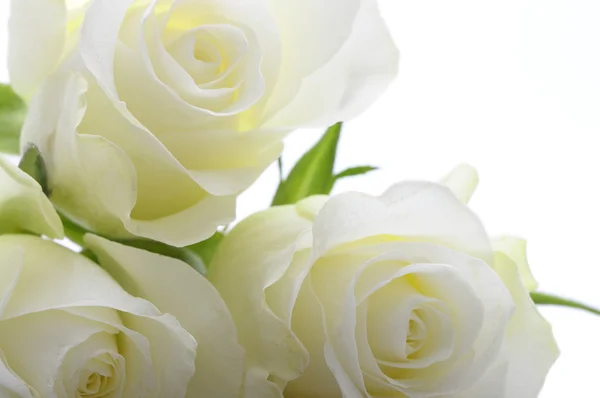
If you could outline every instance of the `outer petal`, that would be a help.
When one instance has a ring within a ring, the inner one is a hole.
[[[131,212],[136,200],[135,194],[136,174],[131,163],[121,150],[103,137],[88,135],[78,135],[77,128],[86,111],[85,95],[88,86],[82,76],[76,73],[59,73],[46,81],[44,85],[31,103],[30,110],[21,135],[22,148],[33,142],[40,150],[47,166],[53,203],[70,217],[91,230],[100,231],[111,236],[130,237],[119,218],[120,214]]]
[[[291,0],[284,3],[276,0],[268,0],[271,9],[277,22],[284,47],[284,54],[288,56],[283,62],[293,69],[294,75],[301,78],[309,75],[330,61],[340,50],[350,37],[362,0],[332,0],[325,3],[318,0]],[[292,73],[290,70],[283,73]]]
[[[231,311],[239,330],[243,330],[240,339],[249,356],[257,361],[259,365],[276,376],[286,381],[296,378],[306,368],[308,359],[303,346],[291,332],[291,312],[308,268],[307,250],[302,250],[310,245],[310,230],[312,225],[313,209],[318,208],[315,202],[324,201],[325,197],[315,197],[302,202],[295,206],[276,207],[254,215],[245,220],[235,227],[222,243],[209,269],[208,278],[217,287]]]
[[[42,234],[54,239],[59,239],[63,237],[64,233],[61,221],[50,201],[46,197],[38,183],[32,178],[7,159],[0,157],[0,234],[24,231]]]
[[[8,366],[4,353],[0,349],[0,396],[8,398],[35,398],[29,386]]]
[[[506,395],[506,377],[508,366],[507,362],[501,361],[500,362],[487,371],[485,375],[480,379],[478,383],[465,392],[452,396],[452,398],[516,398],[511,396]]]
[[[218,293],[206,279],[186,264],[177,260],[118,244],[93,235],[86,235],[85,240],[87,245],[99,256],[101,265],[132,295],[146,299],[156,305],[162,312],[174,315],[182,325],[197,340],[196,372],[188,387],[188,397],[201,397],[199,396],[229,398],[238,396],[243,381],[244,353],[237,341],[237,332],[228,310]]]
[[[533,398],[538,396],[543,385],[547,374],[559,355],[559,351],[551,329],[551,325],[541,316],[521,281],[517,264],[504,254],[497,252],[495,256],[495,268],[510,292],[516,305],[516,309],[507,328],[505,344],[505,357],[509,363],[505,398]]]
[[[511,259],[517,266],[521,281],[526,290],[530,292],[537,290],[538,284],[531,271],[527,260],[526,249],[527,244],[525,240],[516,237],[504,236],[504,237],[493,239],[492,244],[495,251],[503,253]]]
[[[397,239],[436,243],[462,251],[483,259],[489,264],[493,263],[491,246],[484,228],[477,216],[459,201],[449,189],[439,184],[420,182],[408,182],[398,184],[389,189],[383,196],[377,197],[356,193],[347,193],[336,196],[330,199],[315,219],[314,234],[315,249],[314,258],[318,258],[331,249],[338,245],[378,235],[393,236]]]
[[[61,59],[66,42],[67,30],[67,8],[64,0],[50,0],[41,2],[37,0],[11,0],[11,16],[9,22],[9,36],[8,67],[12,86],[18,94],[25,98],[31,98],[44,79],[54,71]]]
[[[468,165],[464,164],[457,167],[447,176],[441,182],[448,187],[462,203],[467,204],[476,189],[479,182],[479,178],[476,169]]]
[[[397,74],[399,54],[380,14],[375,0],[362,0],[354,21],[350,35],[336,55],[324,66],[302,80],[301,88],[291,103],[267,122],[267,126],[290,128],[329,125],[339,121],[345,121],[358,115],[377,99]],[[336,1],[324,9],[334,11],[344,3],[342,10],[333,18],[345,22],[352,13],[357,1],[346,2]],[[336,29],[320,36],[320,41],[324,37],[333,37],[333,44],[342,35],[347,26],[339,22],[340,26],[333,25]],[[300,13],[300,15],[322,15],[323,6],[319,1],[301,2],[307,6],[304,10],[309,11],[308,7],[313,6],[317,8],[312,14]],[[320,47],[320,43],[310,41],[305,46]],[[300,54],[294,61],[298,63],[303,59]],[[286,82],[286,78],[282,75],[281,80]],[[313,27],[312,23],[305,25]]]
[[[335,398],[343,396],[341,390],[349,390],[346,386],[341,386],[329,367],[333,365],[326,362],[325,353],[325,346],[327,341],[324,315],[322,306],[314,291],[310,278],[307,278],[303,285],[294,309],[292,324],[293,330],[306,347],[310,355],[310,363],[307,369],[299,378],[292,381],[285,388],[285,398],[317,397],[322,396],[330,398]]]

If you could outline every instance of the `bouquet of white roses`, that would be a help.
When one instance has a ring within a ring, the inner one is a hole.
[[[7,156],[0,159],[0,398],[197,398],[536,398],[559,352],[549,324],[538,312],[535,304],[558,304],[599,312],[581,304],[538,292],[527,262],[525,241],[515,237],[491,237],[467,204],[479,181],[475,169],[463,164],[438,182],[400,181],[379,197],[353,192],[329,196],[338,180],[374,170],[364,165],[334,173],[335,155],[344,123],[371,106],[397,74],[399,55],[374,0],[11,0],[8,62],[12,86],[0,86],[0,151],[21,156],[18,164]],[[271,207],[230,226],[235,220],[236,198],[281,156],[283,139],[294,130],[310,127],[328,128],[320,141],[281,180]]]

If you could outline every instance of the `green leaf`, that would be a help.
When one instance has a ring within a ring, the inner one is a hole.
[[[26,115],[26,105],[14,92],[9,85],[0,84],[0,152],[15,154],[19,154],[19,138],[22,125]]]
[[[322,194],[329,194],[335,180],[333,171],[339,139],[342,127],[342,123],[337,123],[329,128],[319,142],[314,146],[299,160],[290,173],[287,179],[280,184],[272,203],[272,206],[290,204],[294,204],[300,200],[313,195]]]
[[[539,305],[548,305],[569,307],[571,308],[583,310],[591,313],[600,316],[600,310],[581,303],[575,301],[544,293],[532,292],[530,295],[534,302]]]
[[[217,232],[210,238],[202,242],[186,247],[186,249],[190,250],[196,254],[201,257],[206,267],[210,267],[210,265],[219,245],[225,236],[222,232]]]
[[[19,168],[36,180],[40,185],[44,193],[48,196],[50,195],[50,190],[48,184],[48,178],[46,166],[42,156],[38,148],[33,144],[28,144],[28,145],[19,163]]]
[[[335,180],[338,180],[344,178],[361,175],[366,174],[372,171],[378,170],[378,168],[377,167],[369,166],[355,166],[357,167],[352,167],[345,170],[339,173],[335,176]]]

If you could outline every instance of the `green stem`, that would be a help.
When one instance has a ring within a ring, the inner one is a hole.
[[[534,302],[539,305],[546,305],[561,306],[573,308],[583,310],[591,313],[600,316],[600,310],[589,306],[579,302],[544,293],[532,292],[530,295]]]

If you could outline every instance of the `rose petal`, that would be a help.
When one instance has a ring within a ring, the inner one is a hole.
[[[8,68],[12,86],[18,94],[27,99],[31,98],[44,79],[52,73],[62,57],[66,42],[67,6],[63,0],[40,2],[36,0],[11,0],[9,26]]]
[[[457,167],[447,176],[441,182],[448,187],[462,203],[467,204],[476,189],[479,182],[479,178],[476,169],[468,165],[464,164]]]
[[[36,398],[38,397],[33,395],[31,387],[26,383],[17,375],[14,372],[7,364],[6,356],[0,349],[0,396],[8,398]]]
[[[519,266],[505,254],[497,252],[495,256],[495,269],[509,290],[516,305],[516,309],[507,328],[505,346],[507,358],[509,362],[505,397],[534,397],[538,396],[549,370],[555,362],[559,355],[559,351],[553,335],[551,325],[542,317],[521,281]]]
[[[130,294],[149,300],[163,312],[173,314],[182,325],[197,340],[196,372],[188,388],[188,396],[206,396],[227,398],[237,396],[243,379],[244,354],[237,342],[237,331],[226,306],[213,286],[202,276],[186,264],[180,261],[118,244],[93,235],[86,235],[85,240],[87,245],[99,256],[102,266],[110,272]]]
[[[7,159],[0,157],[0,209],[0,234],[24,231],[42,234],[54,239],[61,239],[64,235],[62,223],[52,204],[47,198],[39,184],[32,178]]]
[[[28,118],[25,123],[21,136],[22,148],[31,142],[38,147],[46,161],[49,176],[53,202],[73,219],[92,230],[100,230],[109,235],[120,237],[130,237],[119,218],[120,214],[131,212],[136,200],[136,174],[130,161],[120,149],[102,137],[89,135],[78,135],[77,128],[86,111],[85,95],[87,91],[87,82],[77,73],[60,73],[49,79],[32,101]]]
[[[521,281],[526,290],[530,292],[537,290],[538,284],[533,275],[527,260],[527,244],[525,240],[519,238],[508,236],[504,236],[504,237],[493,239],[492,244],[494,251],[503,253],[511,259],[517,266]]]
[[[301,283],[310,265],[307,260],[306,253],[295,253],[309,246],[311,222],[300,215],[294,206],[281,206],[253,215],[236,226],[222,243],[209,269],[208,278],[218,289],[231,311],[239,330],[244,330],[239,339],[250,357],[255,358],[259,365],[286,381],[297,378],[307,365],[307,355],[302,345],[291,331],[291,309],[299,292]],[[268,303],[274,304],[272,309]]]
[[[301,289],[294,310],[292,320],[292,329],[311,355],[309,366],[300,377],[287,383],[284,393],[285,397],[299,397],[322,396],[330,398],[341,397],[341,392],[337,381],[326,363],[324,350],[326,342],[324,315],[321,309],[321,305],[313,289],[311,281],[307,279]]]
[[[305,41],[311,48],[324,48],[324,55],[339,42],[339,38],[351,29],[351,33],[337,54],[325,65],[303,79],[299,91],[292,101],[267,122],[266,126],[276,126],[284,128],[318,127],[348,120],[360,114],[379,97],[397,74],[399,54],[380,14],[375,0],[362,0],[352,26],[346,25],[352,18],[357,1],[336,1],[324,8],[321,2],[311,0],[307,3],[317,8],[313,9],[298,7],[307,11],[299,13],[301,17],[306,15],[317,19],[317,29],[313,34],[319,34],[317,41]],[[332,18],[325,20],[328,15],[324,10],[337,14]],[[285,83],[295,80],[287,79],[284,74],[280,79]],[[320,27],[328,31],[324,34],[320,34]],[[307,23],[307,27],[314,29],[313,23]],[[333,42],[334,46],[329,46],[329,37]],[[280,104],[273,99],[273,105]],[[341,12],[337,7],[344,8]],[[305,23],[300,18],[299,23]]]
[[[484,228],[475,214],[460,202],[448,188],[432,183],[407,182],[395,185],[379,198],[357,193],[347,193],[332,197],[320,212],[315,220],[314,233],[314,259],[319,257],[338,245],[378,235],[389,235],[391,239],[433,242],[466,252],[492,263],[492,253],[491,246]]]

